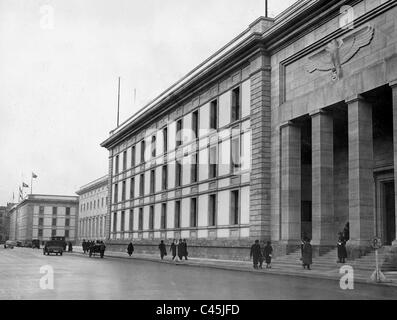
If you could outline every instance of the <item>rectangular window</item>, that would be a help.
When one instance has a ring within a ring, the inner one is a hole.
[[[216,226],[216,222],[217,206],[216,195],[210,195],[209,198],[209,226],[212,227]]]
[[[57,215],[57,207],[53,207],[52,209],[52,213],[53,215]]]
[[[69,238],[69,230],[65,230],[65,238]]]
[[[161,209],[161,228],[162,230],[166,230],[167,228],[167,204],[163,203]]]
[[[136,148],[134,145],[131,150],[131,166],[133,169],[136,165]]]
[[[163,146],[164,152],[165,154],[168,150],[168,128],[164,128],[166,129],[163,129]]]
[[[145,188],[145,178],[144,174],[141,174],[140,177],[140,195],[141,197],[144,196]]]
[[[198,162],[199,158],[197,153],[192,156],[191,171],[191,183],[196,183],[198,180]]]
[[[44,222],[44,218],[39,218],[38,224],[40,225],[38,226],[43,226]]]
[[[129,228],[130,232],[135,231],[133,230],[134,226],[134,211],[132,209],[128,212],[130,213],[129,218]]]
[[[52,226],[56,226],[57,224],[57,218],[53,218],[52,221]]]
[[[180,187],[182,184],[182,165],[180,161],[177,161],[176,164],[176,184],[175,182],[176,187]]]
[[[56,236],[56,229],[53,229],[51,232],[51,236],[54,237]]]
[[[176,130],[176,147],[178,147],[182,145],[183,139],[182,133],[183,127],[182,119],[181,119],[177,121]]]
[[[151,145],[151,154],[152,158],[155,158],[156,156],[156,136],[152,136]]]
[[[150,193],[153,194],[155,193],[155,170],[151,170],[150,175]]]
[[[126,171],[127,169],[127,151],[124,151],[123,154],[123,171]]]
[[[70,219],[65,219],[65,226],[68,227],[70,226]]]
[[[217,130],[218,128],[218,102],[219,101],[215,100],[211,102],[210,107],[210,129]]]
[[[175,227],[176,229],[180,229],[181,225],[181,203],[180,201],[176,201],[175,204]]]
[[[119,157],[117,154],[115,162],[115,174],[118,174],[119,172]]]
[[[236,137],[232,139],[231,146],[231,154],[232,160],[231,158],[232,167],[232,171],[233,173],[238,172],[241,166],[241,142],[240,137]]]
[[[192,198],[191,201],[191,205],[190,226],[193,228],[197,227],[197,200],[196,198]]]
[[[93,209],[97,208],[96,207],[96,202],[94,200],[93,205]]]
[[[39,229],[38,232],[38,237],[42,237],[43,235],[43,229]]]
[[[232,117],[231,122],[234,122],[240,120],[240,115],[241,111],[240,104],[241,104],[240,99],[240,88],[238,87],[232,91],[232,110],[231,115]]]
[[[138,221],[139,223],[138,228],[139,226],[139,231],[142,231],[143,229],[143,208],[140,208],[139,211],[139,221]]]
[[[117,232],[117,214],[116,211],[113,215],[113,232]]]
[[[39,214],[42,215],[44,214],[44,208],[45,207],[41,206],[39,208]]]
[[[115,184],[114,187],[114,202],[115,204],[118,203],[118,184]]]
[[[135,179],[133,178],[131,178],[130,183],[130,198],[131,200],[134,199],[135,195]],[[103,198],[102,200],[102,205],[103,203]]]
[[[239,206],[240,208],[239,201],[239,191],[237,190],[231,192],[231,211],[230,209],[231,217],[231,225],[238,225],[239,223]]]
[[[121,214],[121,232],[124,232],[125,230],[125,211],[122,211]]]
[[[150,206],[149,213],[149,230],[154,230],[154,206]]]
[[[145,163],[145,150],[146,146],[145,141],[142,141],[141,144],[141,164]]]
[[[162,190],[167,190],[168,188],[168,165],[164,165],[162,168]]]
[[[104,207],[104,198],[102,198],[102,201],[101,206]]]
[[[66,207],[66,216],[70,216],[70,207]]]
[[[125,201],[126,199],[126,181],[123,181],[122,184],[122,201]]]
[[[211,146],[209,152],[209,178],[212,179],[217,177],[218,173],[218,163],[217,146]]]
[[[198,111],[194,111],[192,115],[192,130],[194,135],[193,139],[197,139],[199,136],[199,131],[198,133],[199,127],[199,113]]]

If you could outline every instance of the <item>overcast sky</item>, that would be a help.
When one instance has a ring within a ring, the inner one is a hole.
[[[117,95],[117,77],[122,77],[121,121],[126,119],[237,35],[246,29],[251,22],[264,13],[264,0],[66,0],[0,0],[0,206],[11,200],[14,191],[16,201],[18,187],[23,181],[30,185],[31,171],[39,176],[34,182],[33,193],[72,195],[83,185],[106,174],[108,169],[108,152],[99,145],[116,125]],[[276,15],[288,7],[294,0],[282,1],[270,0],[270,14]],[[138,93],[134,106],[134,87]]]

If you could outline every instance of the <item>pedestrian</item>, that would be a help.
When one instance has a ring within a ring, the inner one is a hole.
[[[98,243],[100,246],[100,257],[103,258],[104,256],[105,251],[106,247],[103,241],[99,241],[99,243]]]
[[[261,249],[259,242],[259,240],[256,240],[254,244],[252,245],[250,254],[250,258],[253,258],[253,265],[254,269],[258,269],[258,264],[262,256]]]
[[[188,256],[187,244],[186,239],[183,239],[183,258],[184,256],[185,260],[188,260],[187,256]]]
[[[178,257],[181,262],[184,254],[184,245],[181,239],[180,238],[178,245]]]
[[[85,254],[87,250],[87,244],[84,238],[82,244],[83,253]]]
[[[312,247],[310,243],[312,241],[309,239],[307,239],[304,244],[303,247],[302,264],[304,269],[307,267],[308,270],[311,270],[310,266],[312,263]]]
[[[346,261],[347,255],[346,244],[346,240],[344,239],[343,232],[340,232],[337,244],[337,250],[339,263],[345,263]]]
[[[161,260],[164,260],[164,256],[168,255],[167,254],[166,246],[165,245],[163,240],[161,240],[161,244],[160,242],[158,249],[159,248]]]
[[[174,239],[172,243],[170,249],[171,254],[172,252],[172,260],[174,261],[176,257],[177,253],[177,249],[176,240]]]
[[[72,244],[70,241],[68,247],[68,252],[72,252],[73,250]]]
[[[265,258],[266,267],[267,269],[271,268],[271,264],[272,258],[273,249],[270,241],[268,241],[263,251],[264,258]]]
[[[133,242],[130,242],[127,248],[128,255],[131,257],[134,251],[134,247],[132,243]]]

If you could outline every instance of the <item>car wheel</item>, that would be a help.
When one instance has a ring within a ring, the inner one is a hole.
[[[60,255],[62,256],[63,254],[61,251]]]

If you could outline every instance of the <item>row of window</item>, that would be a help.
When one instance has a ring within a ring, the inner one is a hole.
[[[88,218],[80,220],[79,229],[79,234],[80,238],[84,238],[84,237],[88,238],[103,237],[105,233],[105,218],[103,217],[94,217],[96,218],[92,218],[88,219]]]
[[[240,221],[240,217],[239,213],[240,203],[239,190],[231,191],[230,210],[230,221],[231,225],[239,225]],[[213,227],[217,226],[217,195],[214,194],[209,195],[208,214],[208,226]],[[193,197],[190,201],[190,228],[198,228],[198,199]],[[130,210],[129,221],[129,231],[143,231],[143,215],[144,213],[143,208],[139,208],[138,219],[138,230],[133,230],[134,222],[134,217],[133,210]],[[118,220],[117,212],[113,213],[113,233],[118,231],[123,232],[127,231],[125,227],[126,223],[125,215],[125,211],[121,212],[120,230],[117,230]],[[175,201],[174,222],[174,229],[180,229],[182,224],[181,217],[181,201]],[[160,230],[167,230],[167,204],[163,203],[161,206],[161,211]],[[155,208],[153,205],[149,207],[149,230],[155,230],[155,225],[154,221],[155,217]]]
[[[232,90],[231,117],[231,122],[233,123],[240,120],[242,116],[241,113],[241,89],[239,87]],[[219,130],[219,116],[218,99],[214,99],[210,104],[209,119],[209,130]],[[131,167],[133,168],[138,165],[145,163],[146,141],[144,140],[140,142],[140,156],[139,163],[137,163],[136,154],[136,146],[131,147]],[[183,119],[179,119],[176,123],[176,148],[180,147],[183,143],[183,131],[184,127],[183,123]],[[199,138],[199,111],[194,111],[192,114],[191,127],[195,138]],[[168,141],[169,137],[168,132],[168,126],[162,130],[163,148],[163,152],[164,154],[168,152]],[[153,159],[157,156],[157,150],[156,146],[157,142],[157,136],[153,135],[151,138],[150,154]],[[122,171],[127,171],[127,151],[122,152]],[[115,159],[114,174],[120,174],[120,169],[119,165],[120,159],[120,155],[117,155]]]
[[[106,204],[108,200],[108,197],[106,197],[106,203],[105,201],[105,197],[103,197],[100,199],[94,200],[86,203],[80,204],[80,211],[83,212],[90,210],[93,210],[106,207]]]
[[[45,226],[44,225],[44,218],[39,218],[38,223],[39,227]],[[57,226],[57,220],[59,219],[55,218],[52,218],[52,226]],[[65,221],[65,225],[63,225],[67,227],[70,226],[70,219],[66,218],[68,219],[63,220]]]
[[[58,213],[58,207],[52,207],[52,215],[57,215]],[[44,215],[44,206],[39,206],[39,213],[40,215]],[[70,215],[71,209],[70,207],[66,207],[65,209],[65,213],[67,216]]]
[[[43,229],[39,228],[41,229],[38,229],[38,236],[39,238],[43,237]],[[68,230],[64,230],[64,234],[65,238],[69,238],[70,234],[70,231]],[[57,231],[56,229],[52,229],[51,232],[51,236],[53,237],[57,236]]]

